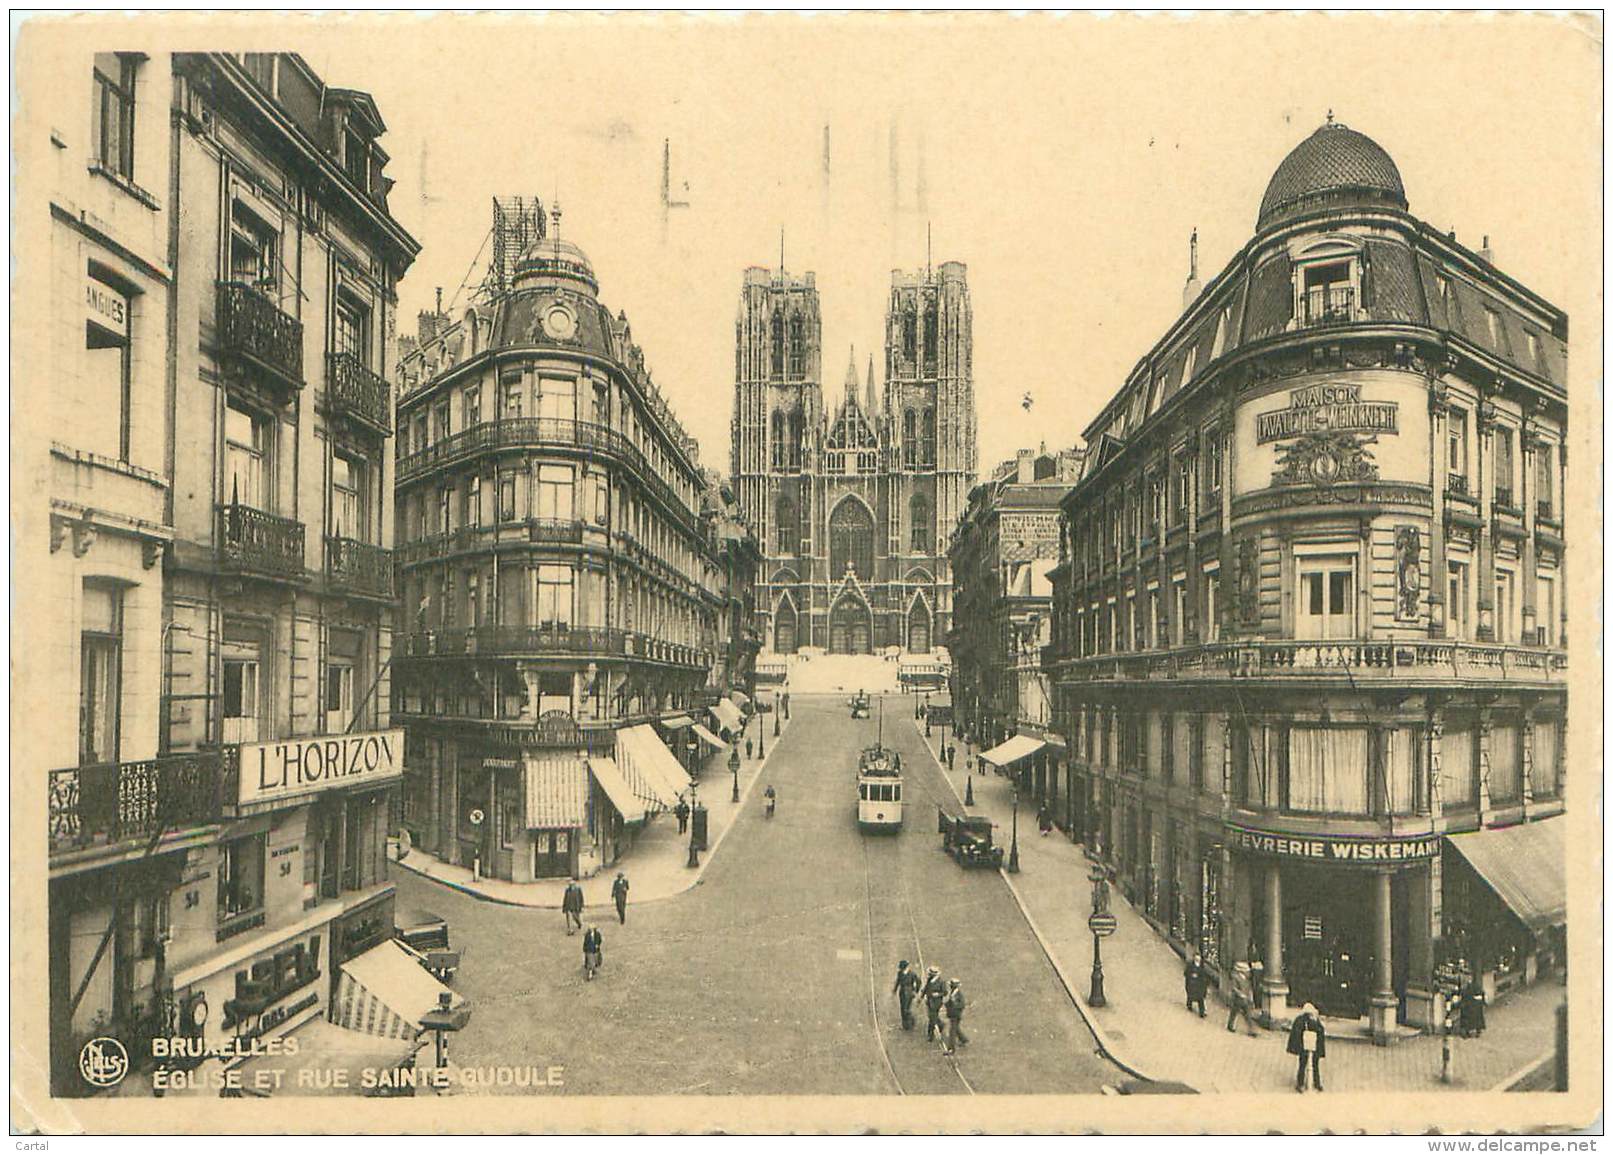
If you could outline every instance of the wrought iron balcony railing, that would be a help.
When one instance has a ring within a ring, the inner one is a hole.
[[[1469,497],[1468,479],[1465,474],[1455,473],[1448,473],[1446,480],[1446,490],[1448,494],[1464,497]]]
[[[1537,500],[1536,505],[1536,521],[1555,522],[1553,505],[1550,500]]]
[[[1354,319],[1354,290],[1347,286],[1320,286],[1306,290],[1301,302],[1301,325],[1312,326],[1346,323]]]
[[[448,629],[402,634],[395,639],[398,657],[460,657],[477,655],[501,657],[540,657],[546,655],[575,655],[632,657],[698,668],[711,665],[712,654],[698,648],[615,628],[550,625],[526,627],[486,626],[469,629]]]
[[[337,352],[328,355],[327,402],[333,414],[348,417],[384,436],[392,433],[390,385],[385,378],[366,367],[350,352]]]
[[[291,576],[305,573],[304,551],[305,529],[302,523],[239,504],[220,504],[218,508],[218,551],[221,560],[243,571]]]
[[[392,551],[347,537],[325,536],[327,573],[333,586],[360,593],[385,598],[393,597],[393,580],[394,568]]]
[[[223,354],[240,358],[274,377],[287,388],[300,389],[303,385],[303,327],[301,322],[282,311],[274,301],[255,288],[242,282],[225,281],[218,284],[216,320],[218,344]]]
[[[1494,492],[1494,506],[1514,509],[1514,492],[1511,487],[1497,486]]]
[[[112,846],[131,840],[149,840],[164,832],[215,823],[220,820],[220,756],[217,751],[175,755],[137,762],[95,765],[50,771],[48,791],[48,824],[50,853],[57,854],[99,846]]]

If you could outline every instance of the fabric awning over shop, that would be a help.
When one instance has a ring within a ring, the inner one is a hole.
[[[950,709],[952,706],[952,701],[949,695],[937,695],[930,698],[927,705],[927,709]]]
[[[979,755],[980,759],[1000,767],[1004,767],[1036,753],[1046,745],[1042,740],[1025,735],[1016,735],[997,746]]]
[[[1564,837],[1566,818],[1560,816],[1505,828],[1447,836],[1448,840],[1508,907],[1534,932],[1565,923],[1566,917],[1565,841]]]
[[[647,818],[647,809],[643,801],[637,797],[614,759],[600,755],[590,755],[587,761],[589,769],[626,823],[640,822]]]
[[[727,749],[727,745],[723,742],[710,731],[698,723],[693,723],[692,728],[693,732],[702,740],[717,750]]]
[[[525,822],[528,829],[576,828],[586,825],[587,801],[589,790],[588,770],[581,758],[574,755],[533,758],[526,763],[526,795]]]
[[[356,1032],[315,1017],[293,1031],[287,1037],[297,1039],[297,1050],[253,1056],[240,1064],[242,1094],[257,1097],[270,1097],[277,1088],[288,1095],[346,1096],[372,1094],[361,1087],[365,1070],[386,1071],[400,1068],[420,1047],[411,1033],[408,1039]],[[277,1078],[266,1079],[267,1087],[258,1087],[255,1072],[259,1069],[272,1069],[280,1072]],[[300,1071],[318,1071],[320,1076],[303,1085]],[[345,1079],[331,1078],[330,1071],[345,1071]]]
[[[331,1023],[359,1034],[411,1040],[421,1031],[420,1018],[438,1007],[440,994],[448,990],[452,997],[451,1006],[463,1006],[465,997],[452,992],[424,969],[416,957],[394,940],[388,940],[344,963],[330,1013]]]
[[[669,809],[675,806],[679,795],[688,789],[690,783],[687,774],[661,740],[648,725],[640,724],[617,731],[617,760],[636,796]]]
[[[732,702],[742,710],[749,704],[750,699],[745,693],[736,690],[730,692],[727,696],[728,700]]]
[[[692,719],[686,715],[678,714],[660,720],[661,725],[670,729],[677,729],[689,727],[693,724]]]
[[[730,701],[726,699],[720,699],[711,709],[711,714],[718,725],[719,729],[739,730],[743,724],[743,718],[738,708]]]

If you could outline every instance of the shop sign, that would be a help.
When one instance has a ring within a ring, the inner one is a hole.
[[[126,297],[101,280],[87,274],[84,281],[86,318],[91,324],[120,338],[126,339],[128,335],[128,301]]]
[[[1228,841],[1234,849],[1273,856],[1314,861],[1348,863],[1383,863],[1434,858],[1439,855],[1441,838],[1432,834],[1401,838],[1373,838],[1300,836],[1229,826],[1227,830]]]
[[[239,803],[243,805],[310,794],[332,789],[379,784],[402,777],[403,767],[404,732],[400,729],[378,732],[315,737],[242,745],[240,749]]]
[[[561,711],[550,711],[539,717],[534,723],[532,741],[535,745],[575,747],[582,745],[581,727],[573,717]]]
[[[1257,415],[1257,444],[1266,442],[1322,433],[1398,433],[1398,402],[1362,400],[1360,384],[1323,383],[1290,390],[1288,408],[1266,412]]]

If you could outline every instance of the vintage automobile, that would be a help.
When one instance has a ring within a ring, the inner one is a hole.
[[[860,691],[850,699],[850,715],[853,719],[860,718],[869,718],[871,710],[871,704],[869,696],[866,691]]]
[[[460,963],[460,951],[451,949],[447,920],[434,913],[422,910],[398,912],[394,921],[394,937],[416,957],[423,967],[444,983],[450,982]]]
[[[942,848],[965,868],[981,867],[1000,868],[1003,860],[1003,849],[993,845],[992,822],[988,816],[966,816],[952,817],[940,812],[938,820],[939,831],[942,835]]]

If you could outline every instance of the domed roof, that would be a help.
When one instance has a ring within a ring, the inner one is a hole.
[[[1350,204],[1407,208],[1406,195],[1398,169],[1386,151],[1369,137],[1332,121],[1330,113],[1329,120],[1298,145],[1280,163],[1270,181],[1260,206],[1257,231],[1313,208]]]
[[[567,281],[585,286],[591,294],[598,294],[598,283],[589,259],[578,245],[551,235],[537,241],[524,251],[515,266],[513,284],[518,289],[556,281]]]

